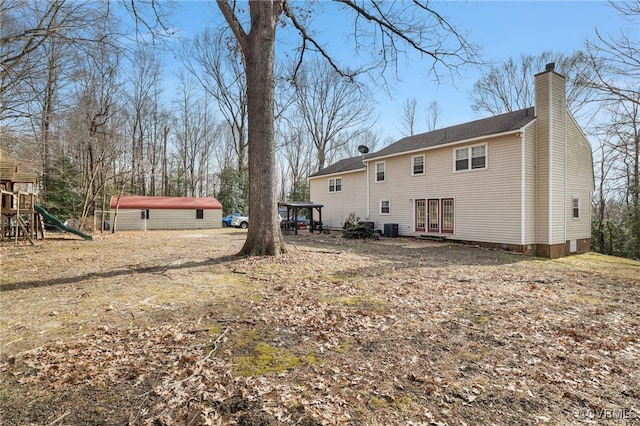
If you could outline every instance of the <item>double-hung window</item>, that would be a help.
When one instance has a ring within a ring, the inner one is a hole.
[[[375,182],[384,182],[385,180],[385,162],[383,161],[375,164],[375,170],[376,174],[375,178]]]
[[[469,168],[468,163],[469,155],[468,148],[464,148],[462,149],[456,149],[455,152],[455,170],[458,171],[462,170],[466,170]]]
[[[471,170],[476,169],[485,169],[487,166],[487,145],[485,144],[461,148],[454,150],[455,156],[455,171]]]
[[[420,155],[416,156],[412,156],[412,175],[423,175],[425,171],[425,159],[424,155]]]
[[[329,192],[341,192],[342,190],[342,179],[340,178],[331,178],[333,179],[329,179]]]
[[[383,215],[389,215],[390,213],[390,201],[388,200],[381,200],[380,203],[380,214]]]
[[[572,201],[572,215],[573,219],[579,219],[580,217],[580,206],[579,199],[577,198],[573,198]]]
[[[486,145],[477,146],[471,147],[471,169],[481,169],[486,168]]]

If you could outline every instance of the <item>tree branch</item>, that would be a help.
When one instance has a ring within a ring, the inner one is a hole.
[[[227,0],[215,0],[224,17],[239,43],[243,52],[243,57],[246,50],[246,43],[247,35],[237,18],[232,7]]]
[[[351,80],[355,78],[355,73],[347,73],[339,66],[335,62],[325,49],[312,37],[307,33],[306,29],[298,20],[291,10],[287,1],[285,0],[282,5],[283,14],[288,17],[299,32],[303,39],[302,48],[295,67],[294,74],[294,79],[297,74],[302,64],[304,53],[306,49],[307,42],[311,43],[315,48],[329,63],[334,70],[343,77],[347,77]]]

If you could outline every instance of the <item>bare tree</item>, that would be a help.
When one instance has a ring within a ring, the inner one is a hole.
[[[349,141],[340,147],[341,148],[331,152],[331,156],[328,159],[329,165],[340,160],[361,155],[361,153],[358,148],[364,145],[369,149],[369,152],[373,152],[380,148],[380,147],[394,142],[394,141],[390,136],[383,142],[379,133],[377,133],[375,129],[370,128],[364,130],[360,129],[355,133],[351,135],[347,134],[345,138]]]
[[[102,45],[90,56],[85,58],[84,72],[77,75],[77,81],[75,85],[75,107],[69,117],[67,125],[68,133],[66,137],[70,142],[73,155],[82,171],[82,184],[81,193],[84,200],[81,219],[82,223],[102,201],[107,183],[114,177],[112,173],[114,163],[124,150],[121,145],[118,131],[114,119],[120,113],[119,100],[121,84],[119,77],[120,56],[118,51],[107,45]]]
[[[54,140],[60,133],[59,125],[70,104],[65,101],[65,92],[78,70],[79,61],[96,50],[99,44],[108,42],[103,33],[96,37],[108,21],[108,12],[96,7],[93,2],[55,0],[44,2],[35,2],[15,0],[1,0],[0,5],[1,20],[0,31],[0,120],[10,119],[11,125],[19,127],[26,133],[26,124],[31,125],[34,141],[38,145],[42,171],[46,174],[50,166]],[[43,182],[45,191],[48,180],[44,178]]]
[[[406,100],[404,104],[400,122],[403,126],[404,136],[413,136],[415,133],[416,115],[417,101],[414,97]]]
[[[604,35],[597,31],[595,41],[587,41],[587,50],[586,57],[591,73],[583,77],[580,81],[584,86],[597,89],[601,94],[608,94],[607,99],[612,100],[622,99],[634,103],[640,103],[638,84],[640,80],[640,41],[637,35],[639,30],[640,6],[637,1],[610,1],[612,7],[629,19],[630,23],[629,29],[621,29],[617,35],[613,36]]]
[[[159,106],[157,105],[161,82],[160,78],[161,72],[160,61],[149,48],[141,48],[135,52],[131,66],[132,70],[129,80],[128,101],[130,121],[129,133],[131,140],[131,180],[130,187],[133,192],[142,195],[148,195],[148,167],[156,162],[156,158],[147,158],[146,154],[151,147],[156,145],[155,137],[152,126],[154,117],[158,118],[157,111]]]
[[[587,50],[585,55],[590,71],[580,82],[584,87],[596,91],[598,96],[597,100],[610,111],[610,120],[600,126],[606,130],[600,138],[600,145],[598,151],[602,181],[596,186],[597,212],[594,228],[595,240],[599,250],[633,258],[640,259],[640,88],[638,84],[640,77],[640,39],[631,35],[637,33],[640,14],[640,4],[636,1],[610,2],[611,6],[629,20],[629,27],[621,29],[618,34],[605,36],[596,31],[596,40],[587,42]]]
[[[52,51],[66,43],[71,43],[84,38],[82,34],[94,20],[85,14],[92,10],[87,7],[87,2],[67,2],[63,0],[57,0],[45,2],[35,2],[23,0],[1,0],[0,5],[0,15],[2,19],[0,27],[0,91],[2,98],[0,105],[0,119],[24,117],[30,117],[29,106],[32,101],[40,98],[37,87],[31,86],[34,78],[47,75],[47,71],[51,70]],[[44,52],[46,44],[50,44],[49,55]]]
[[[365,91],[352,84],[333,69],[327,62],[317,59],[301,65],[294,79],[296,113],[300,116],[316,150],[316,169],[320,170],[325,167],[327,155],[332,151],[347,143],[349,138],[369,125],[372,110],[370,100]]]
[[[436,130],[440,124],[440,119],[442,111],[437,102],[438,101],[433,101],[427,106],[425,117],[426,115],[427,130],[430,131]]]
[[[567,106],[574,115],[578,115],[581,109],[588,101],[592,100],[594,91],[587,88],[580,82],[590,73],[584,53],[578,52],[568,56],[560,53],[545,52],[538,56],[522,54],[519,58],[510,58],[500,65],[491,65],[488,70],[474,85],[471,91],[472,109],[479,112],[486,112],[496,115],[529,107],[534,104],[534,90],[530,83],[533,79],[534,75],[544,70],[546,64],[552,62],[556,64],[556,70],[567,77]]]
[[[297,129],[292,129],[293,131],[287,136],[283,148],[285,153],[286,165],[285,181],[288,185],[283,188],[285,199],[295,201],[308,201],[309,194],[306,179],[312,172],[313,156],[312,157],[313,150],[309,149],[311,142],[305,139],[306,132],[300,127]],[[288,190],[284,191],[287,186]]]
[[[250,208],[252,218],[246,242],[240,253],[248,255],[276,255],[285,249],[276,213],[276,178],[274,116],[274,64],[277,23],[283,14],[301,36],[300,62],[306,50],[310,48],[317,50],[337,70],[341,70],[306,25],[305,16],[313,16],[312,5],[303,4],[305,13],[295,9],[285,0],[249,1],[248,9],[231,0],[218,0],[217,4],[235,36],[243,57],[247,81]],[[381,43],[377,64],[383,68],[395,63],[398,52],[405,47],[414,49],[431,59],[431,68],[437,75],[438,65],[444,65],[447,70],[471,59],[473,53],[472,49],[448,21],[425,3],[370,2],[364,3],[347,0],[341,0],[339,4],[356,19],[353,33],[356,44],[360,44],[363,32],[367,33],[366,40],[374,40]],[[370,30],[376,34],[371,38]]]
[[[247,85],[241,62],[241,57],[230,41],[233,37],[228,30],[223,29],[216,32],[205,30],[202,34],[195,37],[192,43],[181,55],[184,63],[191,74],[195,77],[205,90],[216,101],[218,108],[229,128],[232,144],[237,160],[236,169],[241,173],[246,170],[248,141],[247,136]]]
[[[174,133],[176,138],[176,149],[179,160],[178,182],[182,189],[180,194],[184,196],[198,196],[204,189],[204,183],[209,173],[208,167],[210,153],[214,144],[216,134],[214,117],[207,102],[197,96],[194,82],[184,73],[181,77],[180,97],[175,104],[178,111],[176,124]]]

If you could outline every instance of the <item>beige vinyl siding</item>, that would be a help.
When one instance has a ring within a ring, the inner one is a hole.
[[[447,234],[451,238],[463,240],[520,244],[521,202],[521,145],[519,137],[513,135],[490,140],[487,144],[487,169],[454,172],[454,161],[455,149],[479,145],[486,142],[480,141],[470,144],[443,147],[425,151],[425,175],[412,176],[412,158],[416,153],[386,158],[386,182],[376,183],[372,172],[369,177],[371,195],[370,199],[371,221],[375,221],[377,229],[382,229],[385,223],[398,223],[399,235],[419,235],[427,233],[414,231],[414,213],[415,199],[454,198],[454,234]],[[379,202],[384,199],[390,200],[391,215],[379,215]]]
[[[314,177],[309,179],[310,189],[310,198],[312,202],[324,205],[322,209],[322,221],[325,227],[336,229],[341,228],[344,222],[352,213],[362,220],[368,220],[366,208],[367,204],[365,171],[357,171],[348,173]],[[329,193],[329,179],[334,179],[337,177],[342,177],[342,191]]]
[[[593,176],[591,154],[588,144],[575,122],[566,109],[565,86],[565,78],[554,72],[546,72],[536,76],[537,157],[537,195],[538,205],[537,242],[543,244],[564,244],[567,240],[574,239],[573,235],[581,233],[590,225],[578,224],[572,218],[572,200],[574,196],[581,199],[581,213],[588,214],[590,203],[589,190],[583,187],[593,187],[588,178]],[[589,232],[581,238],[589,238]]]
[[[172,209],[158,209],[149,211],[149,218],[146,222],[146,230],[199,229],[212,229],[221,227],[222,214],[222,210],[216,209],[207,209],[203,210],[203,219],[196,219],[196,210]],[[115,231],[132,230],[145,230],[145,220],[141,219],[141,209],[136,209],[130,210],[121,208],[118,212]]]
[[[536,114],[536,230],[536,243],[550,244],[549,232],[550,220],[549,202],[550,198],[550,174],[549,170],[550,148],[549,142],[550,128],[549,113],[550,109],[549,98],[549,88],[548,81],[542,79],[549,79],[551,72],[536,76],[535,86],[536,94],[535,116]]]
[[[412,157],[416,154],[408,154],[385,159],[385,182],[376,182],[376,174],[375,165],[381,161],[374,161],[368,163],[370,167],[369,179],[370,197],[370,221],[375,223],[373,228],[383,230],[385,223],[398,223],[398,235],[408,235],[412,233],[413,211],[413,203],[412,198],[421,193],[420,189],[425,186],[426,177],[430,174],[429,155],[425,156],[425,175],[412,176]],[[380,204],[381,200],[390,200],[390,215],[380,215]]]
[[[534,121],[531,125],[527,126],[524,131],[525,157],[524,162],[524,221],[525,225],[524,238],[524,244],[532,244],[536,242],[536,221],[537,217],[536,180],[536,126]]]
[[[569,115],[567,122],[567,168],[566,213],[567,228],[566,236],[567,240],[591,238],[591,193],[594,188],[593,161],[591,147],[573,118]],[[578,220],[573,219],[572,202],[573,198],[578,198],[580,202],[580,216]]]
[[[521,141],[519,137],[511,137],[490,141],[487,148],[487,169],[454,174],[451,184],[446,183],[448,187],[455,190],[455,238],[465,240],[517,244],[521,243]]]

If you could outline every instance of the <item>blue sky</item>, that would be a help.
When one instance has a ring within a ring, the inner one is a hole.
[[[626,25],[624,21],[606,2],[586,1],[459,1],[450,3],[434,2],[430,5],[450,20],[461,32],[466,34],[469,41],[482,47],[483,60],[497,62],[524,54],[536,55],[548,50],[569,53],[583,48],[585,40],[594,38],[596,28],[603,34],[615,34]],[[402,80],[392,82],[391,94],[379,90],[376,96],[377,130],[385,136],[396,139],[401,136],[399,121],[404,102],[412,97],[417,100],[417,132],[427,131],[424,118],[427,105],[433,101],[437,101],[442,113],[438,127],[453,125],[482,117],[470,109],[469,92],[483,71],[477,67],[466,67],[454,81],[447,80],[438,85],[424,70],[431,65],[413,55],[400,62],[399,76]],[[184,1],[178,3],[172,21],[182,34],[189,36],[222,22],[222,18],[216,5],[208,1]],[[343,38],[350,27],[335,14],[325,13],[314,18],[313,26],[323,40],[327,41],[330,52],[340,58],[352,58],[355,53],[344,48]],[[279,54],[285,54],[295,40],[286,40],[276,48]],[[330,8],[331,4],[319,2],[319,8]]]

